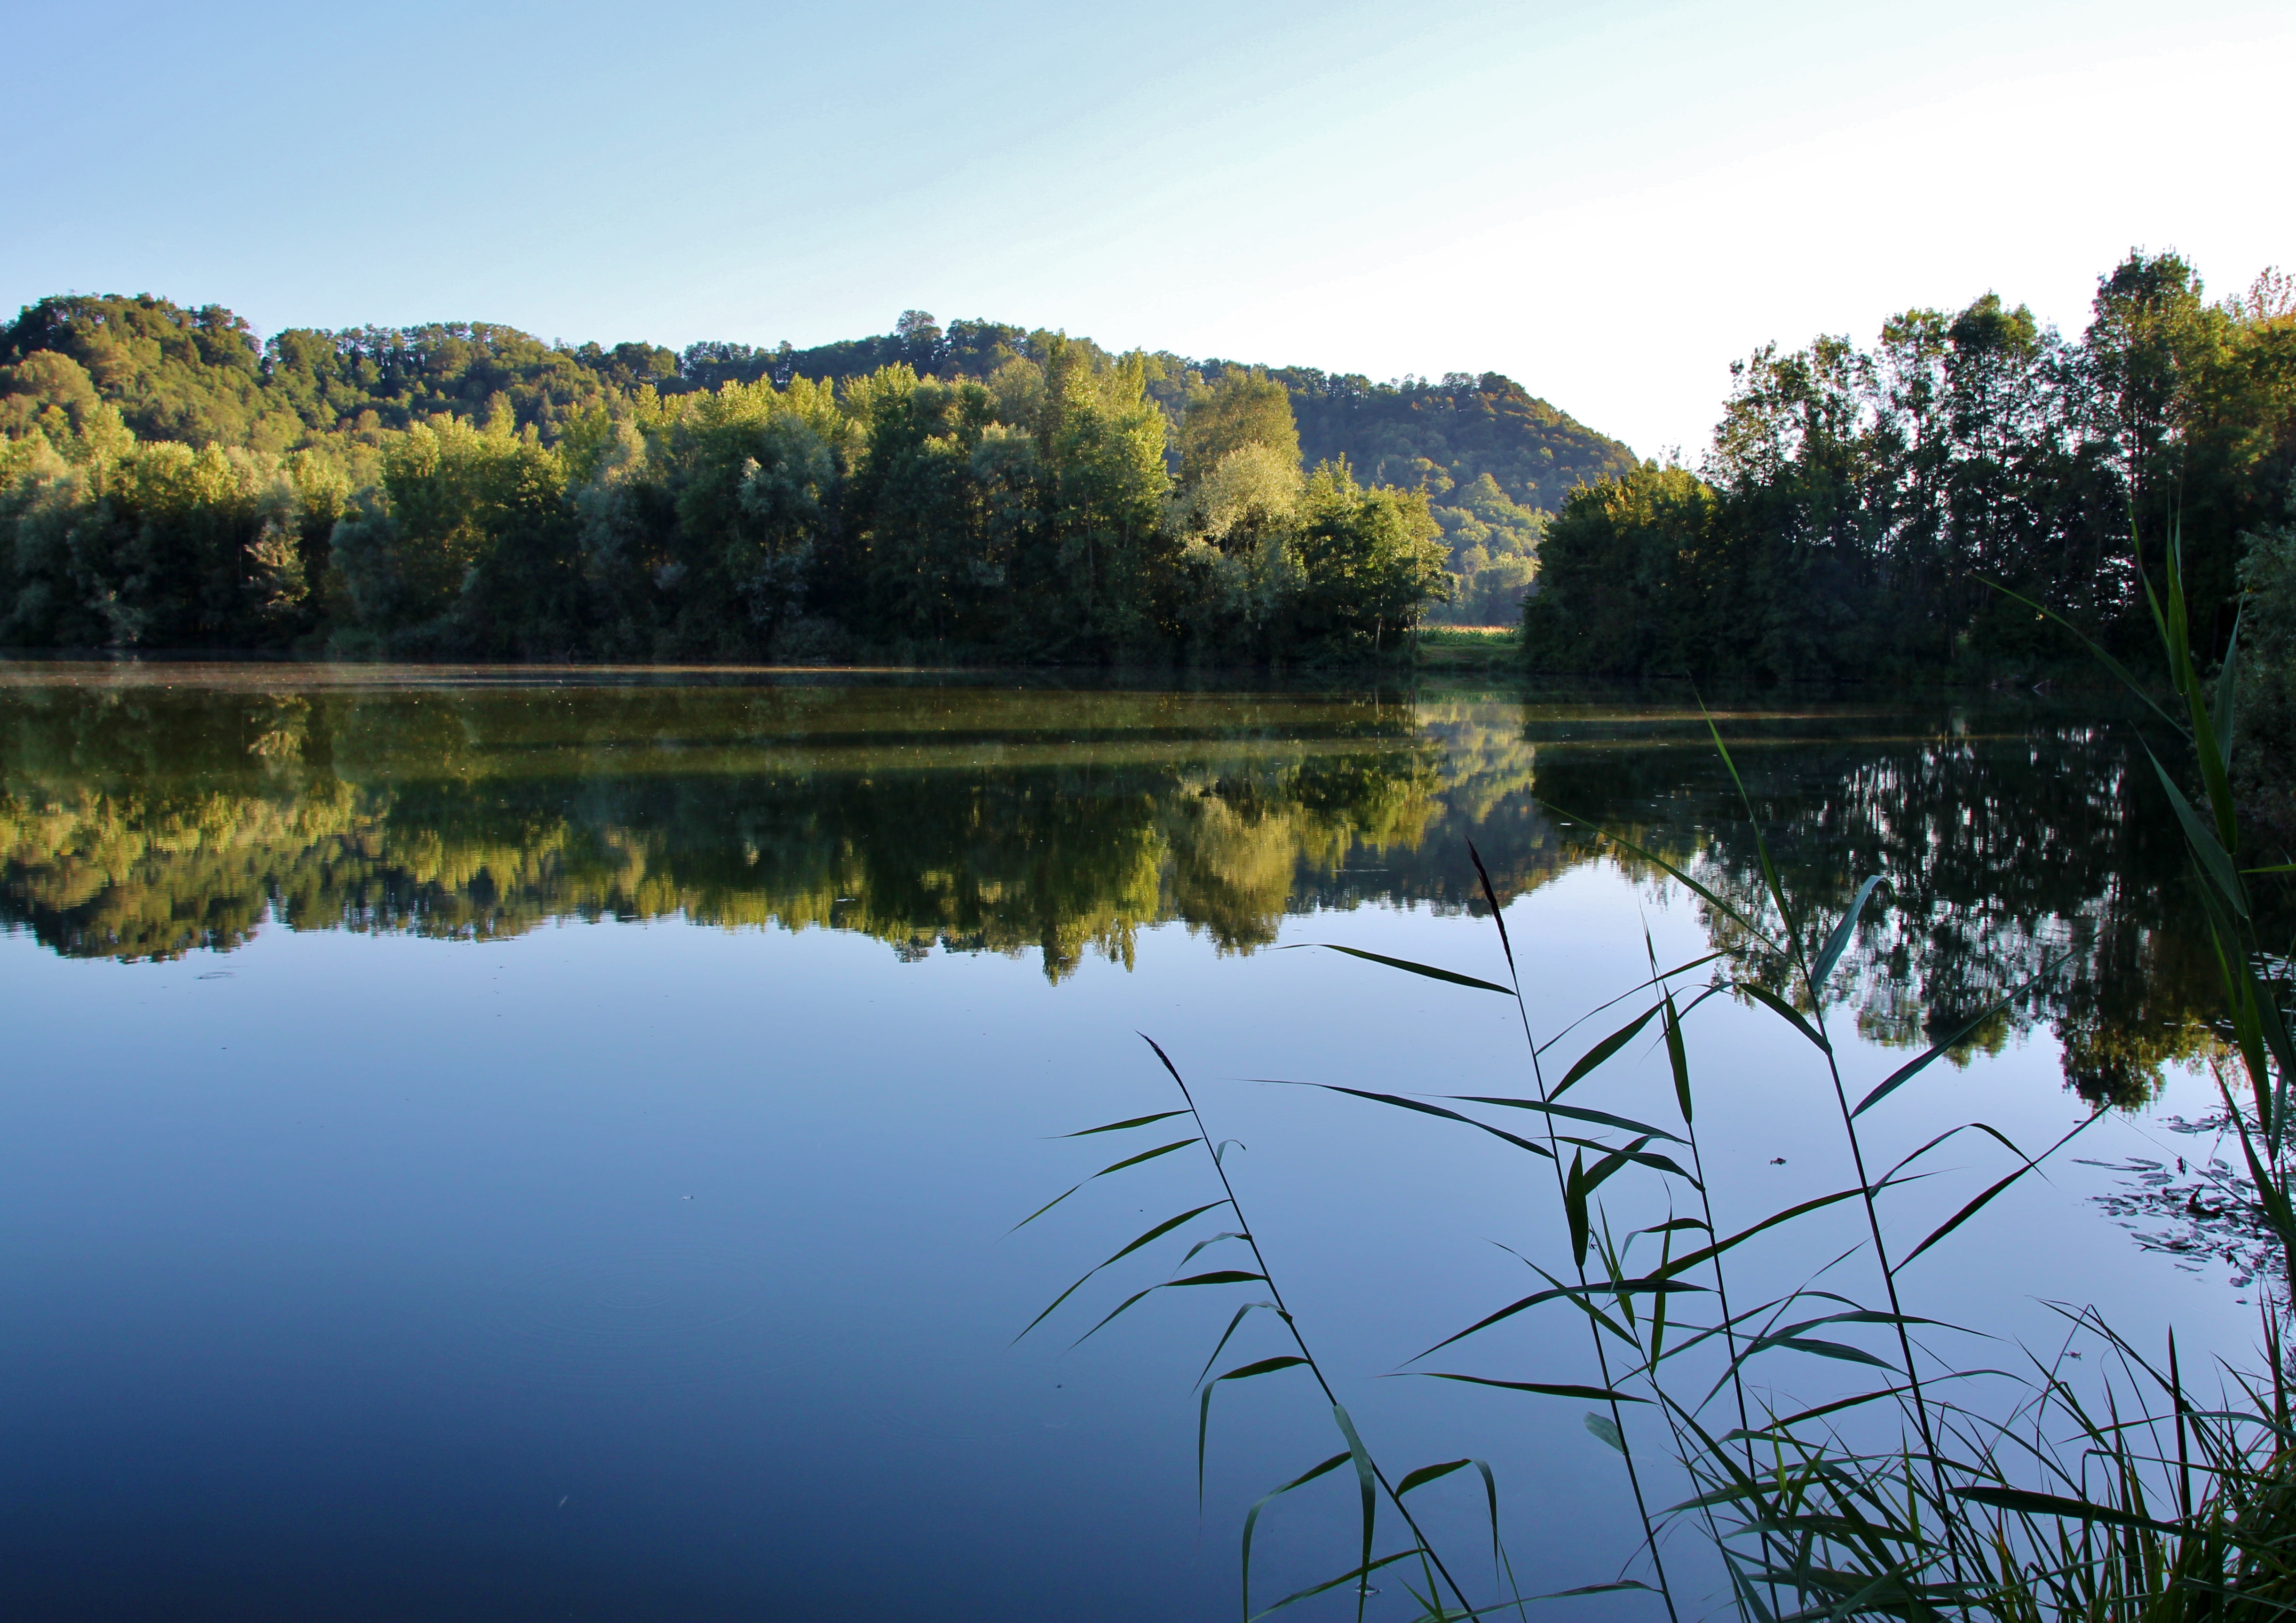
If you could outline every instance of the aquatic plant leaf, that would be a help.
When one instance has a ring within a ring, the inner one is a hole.
[[[1890,1271],[1893,1276],[1901,1272],[1921,1255],[1948,1236],[1998,1195],[2032,1169],[2030,1162],[1998,1180],[1980,1193],[1893,1266]]]
[[[1607,1152],[1606,1161],[1611,1156],[1682,1177],[1694,1188],[1702,1187],[1695,1177],[1670,1158],[1661,1153],[1643,1149],[1640,1143],[1629,1148],[1614,1150],[1600,1143],[1563,1135],[1560,1141],[1592,1150]],[[1603,1171],[1603,1176],[1607,1177],[1611,1172]]]
[[[1511,943],[1502,907],[1486,866],[1473,840],[1467,840],[1467,848],[1483,893],[1500,937],[1503,951],[1512,976],[1520,977],[1512,953]]]
[[[1399,1095],[1332,1085],[1262,1078],[1250,1080],[1271,1085],[1316,1087],[1408,1111],[1460,1122],[1476,1128],[1534,1154],[1552,1160],[1553,1153],[1547,1147],[1440,1106]]]
[[[1809,986],[1814,996],[1821,992],[1830,974],[1851,939],[1854,927],[1876,888],[1883,882],[1883,875],[1875,874],[1864,881],[1849,908],[1826,939],[1810,972]]]
[[[1763,1426],[1746,1429],[1735,1429],[1725,1434],[1722,1440],[1775,1440],[1775,1434],[1782,1434],[1786,1428],[1842,1410],[1911,1392],[1911,1386],[1895,1386],[1860,1393],[1802,1410],[1793,1414],[1772,1419]]]
[[[1228,1231],[1210,1237],[1197,1242],[1183,1257],[1180,1266],[1184,1266],[1203,1250],[1214,1244],[1231,1240],[1250,1241],[1250,1235],[1239,1231]]]
[[[1423,1372],[1425,1377],[1487,1386],[1540,1395],[1630,1403],[1647,1403],[1652,1400],[1598,1386],[1572,1383],[1550,1383],[1510,1381],[1450,1373]]]
[[[1583,1416],[1583,1422],[1588,1431],[1610,1447],[1623,1455],[1628,1452],[1623,1436],[1616,1423],[1608,1417],[1590,1412]]]
[[[1166,1281],[1135,1292],[1074,1342],[1072,1346],[1080,1345],[1135,1305],[1158,1291],[1165,1289],[1253,1282],[1267,1283],[1263,1275],[1242,1270],[1221,1270],[1190,1277]]]
[[[1605,1152],[1600,1160],[1584,1172],[1581,1184],[1582,1197],[1589,1194],[1629,1163],[1652,1159],[1663,1161],[1665,1157],[1645,1156],[1643,1140],[1624,1148],[1615,1149],[1586,1141],[1570,1140],[1586,1149],[1602,1150]],[[1665,1166],[1678,1171],[1669,1160]]]
[[[2028,1157],[1998,1131],[1975,1123],[2021,1157],[2021,1165],[1973,1198],[1891,1268],[1892,1277],[1943,1239],[2028,1173],[2037,1171],[2042,1163],[2103,1116],[2101,1109],[2071,1128],[2038,1157]]]
[[[2045,963],[2038,971],[1969,1020],[1949,1036],[1932,1045],[1916,1058],[1894,1071],[1860,1101],[1851,1112],[1853,1119],[1881,1101],[1937,1059],[1972,1037],[1987,1023],[2068,961],[2070,955],[2062,955]]]
[[[1753,982],[1741,980],[1729,983],[1729,990],[1746,994],[1772,1010],[1793,1026],[1823,1053],[1832,1054],[1830,1045],[1804,1015],[1769,989]]]
[[[1212,1365],[1246,1317],[1255,1310],[1265,1309],[1283,1313],[1274,1301],[1248,1303],[1238,1308],[1207,1360],[1193,1387],[1201,1387]]]
[[[1589,1240],[1589,1227],[1582,1151],[1574,1151],[1574,1157],[1567,1176],[1563,1194],[1572,1248],[1577,1262],[1583,1266]]]
[[[1680,1015],[1669,990],[1662,998],[1665,1044],[1677,1095],[1677,1107],[1686,1126],[1693,1122],[1693,1101],[1685,1045],[1682,1034]]]
[[[2244,920],[2250,915],[2245,890],[2232,859],[2216,830],[2204,821],[2149,747],[2146,751],[2186,837],[2186,841],[2202,871],[2237,914]]]
[[[1669,861],[1629,840],[1602,828],[1597,823],[1539,799],[1536,803],[1556,815],[1580,822],[1595,831],[1597,836],[1666,872],[1780,956],[1789,955],[1782,946],[1737,908]]]
[[[1950,1489],[1956,1497],[2022,1513],[2067,1517],[2089,1521],[2178,1535],[2187,1530],[2177,1526],[2085,1500],[2005,1487],[1979,1486]]]
[[[1714,746],[1737,791],[1755,841],[1757,854],[1769,896],[1778,910],[1785,939],[1797,948],[1795,922],[1765,840],[1752,802],[1715,720],[1700,696],[1698,701],[1701,711],[1706,720]],[[1781,949],[1782,956],[1797,957],[1800,954]]]
[[[2219,742],[2219,755],[2224,769],[2228,773],[2232,763],[2237,711],[2239,644],[2245,612],[2244,606],[2235,616],[2218,676],[2217,701],[2210,719]]]
[[[1414,1363],[1445,1347],[1530,1307],[1552,1300],[1567,1299],[1584,1307],[1587,1299],[1601,1294],[1614,1297],[1639,1294],[1706,1292],[1711,1288],[1664,1278],[1647,1277],[1595,1285],[1566,1286],[1559,1284],[1515,1301],[1406,1360]],[[1596,1316],[1608,1325],[1609,1320],[1597,1313]]]
[[[1417,1468],[1402,1478],[1395,1490],[1398,1497],[1430,1482],[1439,1480],[1474,1463],[1468,1457]]]
[[[1446,1347],[1537,1305],[1564,1297],[1568,1293],[1563,1288],[1554,1288],[1535,1293],[1501,1308],[1465,1329],[1431,1346],[1407,1362],[1414,1362]]]
[[[1198,1456],[1200,1509],[1203,1499],[1205,1457],[1210,1407],[1213,1394],[1221,1383],[1254,1378],[1290,1368],[1308,1365],[1309,1360],[1300,1355],[1280,1355],[1250,1363],[1224,1373],[1203,1386],[1201,1397]]]
[[[1855,1187],[1810,1200],[1775,1213],[1724,1240],[1671,1259],[1656,1271],[1657,1277],[1671,1277],[1710,1260],[1767,1230],[1840,1201],[1858,1198],[1866,1193],[1863,1189]]]
[[[1349,1445],[1357,1471],[1362,1514],[1362,1537],[1360,1568],[1367,1573],[1372,1568],[1372,1548],[1374,1541],[1377,1504],[1377,1476],[1368,1454],[1347,1410],[1334,1400],[1332,1406],[1335,1421]],[[1368,1597],[1359,1586],[1357,1612],[1359,1623]]]
[[[1729,956],[1727,950],[1717,949],[1649,977],[1594,1007],[1544,1041],[1537,1045],[1537,1052],[1543,1055],[1580,1025],[1643,991],[1664,986],[1673,979],[1692,970]],[[1712,993],[1712,988],[1701,989],[1698,998],[1682,1011],[1685,1014]]]
[[[1228,1203],[1223,1200],[1195,1208],[1159,1223],[1087,1272],[1054,1299],[1014,1340],[1022,1339],[1099,1272],[1195,1217]],[[1188,1254],[1192,1258],[1196,1251],[1191,1250]]]
[[[1541,1601],[1587,1596],[1631,1590],[1656,1594],[1652,1586],[1641,1581],[1628,1578],[1529,1595],[1521,1595],[1470,1610],[1447,1610],[1439,1615],[1432,1612],[1422,1623],[1471,1623],[1472,1619],[1499,1612],[1514,1611],[1526,1605]],[[1402,1555],[1387,1559],[1399,1559],[1415,1552],[1403,1552]]]
[[[1114,1122],[1056,1136],[1062,1138],[1070,1138],[1110,1132],[1126,1130],[1189,1113],[1185,1109],[1181,1109],[1156,1113]]]
[[[1783,1348],[1842,1361],[1858,1363],[1894,1371],[1896,1366],[1877,1356],[1847,1344],[1815,1338],[1791,1336],[1764,1337],[1749,1351],[1756,1351],[1772,1348]]]
[[[1516,995],[1512,988],[1439,968],[1362,949],[1329,943],[1300,943],[1299,947],[1322,947],[1440,981],[1496,993],[1511,997]]]
[[[1524,1110],[1595,1125],[1612,1127],[1628,1132],[1685,1145],[1688,1141],[1650,1125],[1600,1111],[1562,1105],[1518,1097],[1468,1095],[1447,1095],[1461,1102],[1480,1102],[1495,1106]]]
[[[1103,1168],[1046,1203],[1013,1225],[1013,1232],[1035,1220],[1093,1181],[1127,1168],[1142,1164],[1199,1142],[1198,1138],[1190,1136],[1125,1159]]]
[[[1244,1616],[1250,1618],[1250,1575],[1253,1539],[1256,1523],[1263,1510],[1275,1499],[1324,1475],[1349,1460],[1352,1455],[1343,1451],[1319,1463],[1290,1481],[1263,1496],[1251,1506],[1244,1520],[1242,1535],[1242,1594]]]
[[[2140,683],[2124,665],[2056,611],[2012,590],[1988,577],[1976,576],[1980,582],[2070,631],[2101,663],[2115,675],[2133,693],[2180,734],[2189,734],[2188,725],[2154,701],[2145,685]]]
[[[1423,1554],[1422,1547],[1415,1545],[1364,1563],[1334,1578],[1295,1592],[1248,1618],[1245,1623],[1254,1623],[1297,1603],[1350,1582],[1359,1582],[1381,1569]]]
[[[1658,1005],[1654,1005],[1628,1025],[1595,1045],[1575,1063],[1553,1090],[1551,1096],[1557,1097],[1608,1060],[1628,1043],[1661,1011]]]

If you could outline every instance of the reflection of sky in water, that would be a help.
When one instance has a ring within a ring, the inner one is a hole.
[[[1134,1029],[1156,1034],[1198,1080],[1271,1258],[1376,1447],[1403,1465],[1476,1453],[1497,1467],[1526,1579],[1545,1587],[1603,1578],[1625,1553],[1620,1484],[1572,1406],[1374,1377],[1526,1288],[1499,1242],[1541,1255],[1562,1249],[1546,1174],[1501,1145],[1352,1101],[1232,1080],[1276,1075],[1415,1092],[1521,1092],[1519,1039],[1504,1003],[1325,955],[1221,949],[1326,939],[1494,973],[1490,926],[1462,911],[1464,834],[1494,857],[1539,1020],[1572,1019],[1639,977],[1645,920],[1669,963],[1702,952],[1707,935],[1679,894],[1581,863],[1528,791],[1677,840],[1720,826],[1710,762],[1681,726],[1487,704],[1353,705],[1293,698],[938,694],[939,739],[861,737],[898,710],[819,699],[810,739],[598,725],[573,747],[553,701],[326,695],[164,702],[129,690],[103,716],[53,692],[0,698],[12,838],[0,1012],[12,1034],[0,1143],[9,1405],[0,1464],[0,1582],[20,1611],[252,1617],[860,1615],[1176,1617],[1229,1607],[1240,1506],[1329,1450],[1301,1391],[1221,1399],[1205,1521],[1194,1520],[1191,1377],[1229,1309],[1159,1299],[1073,1353],[1059,1333],[1006,1345],[1051,1293],[1202,1183],[1181,1156],[1008,1238],[1012,1221],[1100,1161],[1046,1135],[1168,1102]],[[1956,776],[1940,716],[1747,723],[1802,742],[1745,755],[1757,795],[1775,795],[1789,871],[1826,890],[1828,839],[1939,853],[1863,950],[1852,1088],[1894,1069],[1910,1016],[1876,997],[1897,952],[1940,988],[2008,973],[2013,942],[2091,933],[2087,988],[1998,1029],[1972,1064],[1935,1067],[1874,1118],[1886,1152],[1972,1117],[2031,1145],[2078,1119],[2053,1027],[2134,1045],[2161,1008],[2112,971],[2169,958],[2144,851],[2119,843],[2084,742],[2036,763],[2024,728]],[[2133,1332],[2240,1353],[2251,1339],[2244,1292],[2136,1249],[2087,1202],[2114,1175],[2067,1161],[1906,1272],[1914,1312],[2050,1335],[2038,1298],[2095,1302]],[[1752,1215],[1839,1183],[1824,1078],[1775,1020],[1715,1001],[1691,1026],[1717,1197]],[[1441,1366],[1529,1379],[1584,1379],[1577,1331],[1526,1316]],[[1327,1569],[1346,1536],[1334,1496],[1268,1528],[1269,1590]],[[1972,1145],[1896,1219],[1914,1237],[2001,1169]],[[2109,1118],[2080,1146],[2091,1160],[2190,1153],[2155,1118]],[[1641,1051],[1588,1102],[1633,1113],[1663,1108],[1662,1067]],[[1783,1401],[1837,1390],[1835,1369],[1780,1365]],[[2200,1115],[2206,1089],[2172,1067],[2160,1110]],[[1820,1258],[1783,1250],[1750,1269],[1789,1283]],[[830,930],[693,929],[685,920],[833,925]],[[1869,794],[1789,795],[1801,781],[1876,784]],[[233,946],[126,964],[106,955],[110,952]],[[1706,872],[1743,874],[1723,832]],[[585,911],[644,926],[581,929]]]

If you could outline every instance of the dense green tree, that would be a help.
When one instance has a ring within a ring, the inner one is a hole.
[[[2209,305],[2191,268],[2176,257],[2135,254],[2099,282],[2093,321],[2078,342],[2042,328],[2028,310],[1988,293],[1956,314],[1916,309],[1890,319],[1871,353],[1832,335],[1791,353],[1769,345],[1741,365],[1703,471],[1713,503],[1660,564],[1658,537],[1684,529],[1687,514],[1655,501],[1657,471],[1630,475],[1567,507],[1543,543],[1538,598],[1524,611],[1533,658],[1562,668],[1693,671],[1778,677],[1874,676],[1954,668],[1978,676],[2067,658],[2063,636],[1996,586],[2047,604],[2133,656],[2150,642],[2132,534],[2151,537],[2156,566],[2169,529],[2179,530],[2205,645],[2218,650],[2232,628],[2242,537],[2270,520],[2296,463],[2296,345],[2285,283],[2269,278],[2247,298]]]
[[[1442,590],[1444,550],[1424,493],[1387,487],[1362,488],[1344,460],[1320,464],[1308,481],[1299,548],[1302,578],[1299,614],[1302,635],[1308,642],[1338,650],[1382,649],[1414,626],[1422,605]]]
[[[415,426],[384,453],[380,488],[334,531],[331,561],[355,627],[348,646],[377,652],[382,648],[506,653],[568,652],[580,610],[570,595],[573,529],[559,453],[541,446],[534,434],[481,429],[449,416]]]
[[[1546,530],[1539,592],[1523,606],[1529,658],[1539,668],[1576,671],[1676,671],[1685,668],[1709,634],[1707,605],[1719,532],[1720,496],[1685,468],[1650,463],[1577,491]]]
[[[1178,480],[1184,492],[1205,480],[1226,456],[1246,445],[1259,445],[1295,468],[1300,461],[1300,438],[1288,390],[1263,373],[1232,371],[1193,395],[1186,404],[1180,425]]]

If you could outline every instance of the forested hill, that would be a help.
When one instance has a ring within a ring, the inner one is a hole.
[[[1393,658],[1431,608],[1481,621],[1512,614],[1530,581],[1544,512],[1525,505],[1606,451],[1582,430],[1533,442],[1507,426],[1565,423],[1498,379],[1388,386],[1104,348],[1062,333],[905,315],[893,333],[814,350],[567,345],[486,324],[255,333],[233,312],[143,297],[45,299],[0,331],[0,647],[281,648],[335,655],[800,660],[898,659],[1218,663]],[[1307,389],[1316,432],[1400,482],[1365,482],[1348,459],[1303,449],[1293,389]]]
[[[405,428],[442,411],[478,420],[505,411],[517,427],[533,424],[547,445],[581,412],[648,386],[666,396],[737,382],[843,380],[905,363],[922,377],[987,379],[1013,356],[1039,360],[1051,333],[988,321],[956,321],[943,331],[930,316],[909,311],[893,332],[800,349],[708,341],[680,351],[641,342],[560,344],[495,323],[442,323],[402,328],[289,329],[259,341],[247,322],[220,305],[185,308],[161,298],[70,295],[41,299],[0,333],[0,365],[17,365],[43,350],[72,358],[140,437],[281,451],[333,432]],[[1176,432],[1185,407],[1233,371],[1266,372],[1290,392],[1307,463],[1346,457],[1364,481],[1425,489],[1437,501],[1472,489],[1486,475],[1511,503],[1551,513],[1575,486],[1635,466],[1634,454],[1495,372],[1375,383],[1365,376],[1154,353],[1148,359],[1148,389]]]

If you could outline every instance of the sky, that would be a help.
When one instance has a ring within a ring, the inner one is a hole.
[[[1869,340],[1894,310],[1957,307],[1991,290],[2076,332],[2098,276],[2134,247],[2184,252],[2220,296],[2296,258],[2280,115],[2296,44],[2296,5],[2218,3],[1674,4],[1402,4],[1185,0],[1143,5],[676,4],[29,4],[11,17],[12,87],[0,113],[12,160],[0,198],[0,309],[62,291],[143,293],[232,307],[258,329],[487,319],[568,340],[815,342],[887,331],[905,308],[1062,329],[1104,344],[1391,377],[1497,370],[1645,455],[1702,451],[1738,357],[1827,331]]]

